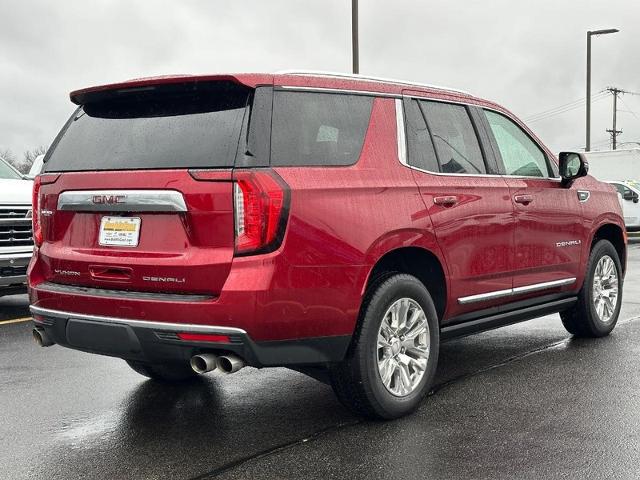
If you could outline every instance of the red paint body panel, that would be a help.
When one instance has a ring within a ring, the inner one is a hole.
[[[409,169],[398,161],[395,98],[376,97],[359,162],[346,167],[283,167],[273,168],[290,189],[290,205],[283,244],[272,253],[242,257],[234,256],[234,210],[232,170],[216,170],[214,181],[197,181],[187,169],[173,170],[62,173],[55,182],[41,185],[41,207],[53,213],[42,218],[45,241],[36,252],[29,268],[30,299],[33,305],[49,309],[141,320],[243,328],[254,341],[263,341],[349,335],[354,331],[366,283],[374,266],[384,254],[405,247],[417,247],[430,252],[439,260],[446,277],[446,309],[442,323],[459,315],[506,302],[502,299],[461,306],[458,298],[574,276],[577,283],[562,289],[576,291],[582,286],[586,256],[595,231],[606,223],[624,229],[620,208],[612,188],[589,177],[577,180],[571,188],[562,188],[558,181],[485,176],[434,175]],[[135,249],[98,246],[98,234],[102,213],[57,211],[58,194],[68,190],[111,190],[115,189],[171,189],[182,193],[189,211],[185,213],[135,213],[141,220],[140,244]],[[133,88],[154,84],[231,80],[248,86],[273,85],[358,90],[399,96],[406,91],[406,85],[368,81],[296,75],[236,74],[231,75],[159,77],[85,89],[71,93],[73,101],[81,104],[86,95],[101,90]],[[208,300],[177,302],[123,296],[117,300],[89,294],[53,292],[39,287],[44,281],[95,288],[210,296]],[[465,94],[431,88],[414,87],[410,94],[489,107],[515,118],[500,106]],[[90,269],[104,267],[127,268],[128,278],[95,278]],[[555,248],[556,242],[576,239],[581,241],[580,247]],[[150,276],[185,280],[160,284],[142,280]],[[579,203],[576,189],[591,190],[590,202]],[[514,202],[515,195],[532,195],[533,201],[526,205]],[[435,197],[456,197],[456,204],[434,203]],[[80,273],[70,278],[68,271]]]

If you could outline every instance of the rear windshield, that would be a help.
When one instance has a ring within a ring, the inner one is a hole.
[[[127,92],[96,102],[87,104],[77,110],[46,160],[44,171],[120,170],[233,166],[239,139],[243,116],[250,94],[250,89],[230,82],[219,82],[206,84],[194,84],[190,86],[140,89],[140,91]]]

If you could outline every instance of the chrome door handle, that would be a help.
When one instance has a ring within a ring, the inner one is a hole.
[[[521,204],[526,205],[532,202],[533,200],[533,196],[531,195],[515,195],[514,197],[514,201]]]
[[[448,195],[450,196],[441,196],[435,197],[433,198],[433,202],[438,205],[448,206],[452,206],[458,202],[458,198],[457,197],[453,195]]]

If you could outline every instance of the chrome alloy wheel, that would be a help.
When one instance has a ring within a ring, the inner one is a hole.
[[[598,260],[594,274],[592,290],[593,302],[595,309],[600,320],[605,323],[610,321],[616,309],[618,298],[618,289],[619,285],[618,276],[615,264],[610,256],[605,255]]]
[[[412,393],[419,384],[423,377],[426,369],[430,351],[430,333],[427,318],[421,306],[415,301],[409,298],[401,298],[393,303],[387,310],[383,318],[378,332],[377,343],[377,361],[380,377],[387,390],[395,396],[403,397]]]

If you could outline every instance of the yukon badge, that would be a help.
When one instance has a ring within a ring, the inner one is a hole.
[[[93,204],[104,205],[112,205],[125,203],[126,199],[126,195],[118,195],[112,194],[108,195],[104,194],[100,194],[91,196],[91,200]]]
[[[556,247],[560,247],[558,248],[564,247],[581,245],[581,240],[570,240],[568,241],[561,241],[556,243]]]
[[[70,276],[81,276],[81,273],[77,271],[67,270],[58,269],[54,269],[54,273],[57,275]]]

